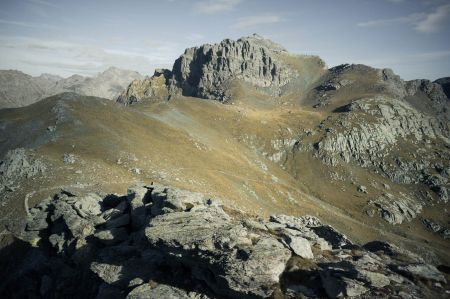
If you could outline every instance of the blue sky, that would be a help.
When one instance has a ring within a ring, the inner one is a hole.
[[[18,69],[36,76],[44,72],[68,76],[72,74],[92,75],[113,65],[118,67],[136,70],[144,74],[152,74],[155,67],[171,67],[174,60],[188,47],[258,33],[283,45],[292,53],[320,55],[330,67],[344,63],[362,63],[377,67],[390,67],[405,79],[424,78],[433,79],[450,75],[450,0],[280,0],[276,1],[254,0],[194,0],[125,1],[43,0],[0,0],[0,69]]]

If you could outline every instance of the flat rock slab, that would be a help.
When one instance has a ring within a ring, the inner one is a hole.
[[[238,296],[242,298],[254,296],[269,297],[273,291],[266,287],[277,284],[287,262],[291,256],[291,252],[272,235],[259,236],[259,240],[252,240],[253,235],[242,225],[234,222],[220,209],[214,207],[191,212],[174,212],[158,216],[151,220],[150,224],[144,232],[148,240],[153,246],[158,247],[165,253],[185,264],[198,269],[192,274],[199,279],[204,281],[219,293],[228,296]]]
[[[133,289],[127,296],[126,299],[155,299],[159,298],[170,299],[191,299],[193,298],[187,295],[186,291],[180,289],[172,286],[164,285],[158,285],[154,287],[150,286],[150,284],[144,284]]]

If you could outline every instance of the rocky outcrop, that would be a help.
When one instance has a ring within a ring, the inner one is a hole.
[[[419,215],[425,203],[422,203],[416,200],[418,199],[408,197],[404,195],[396,197],[388,193],[384,193],[383,195],[373,200],[369,201],[366,212],[371,217],[377,215],[383,219],[391,224],[400,224],[405,221],[410,221]]]
[[[3,270],[10,271],[7,279],[0,283],[0,294],[13,298],[31,297],[122,298],[267,298],[272,296],[294,298],[299,296],[316,297],[388,297],[398,295],[419,298],[426,296],[439,296],[448,286],[445,276],[436,268],[411,253],[383,242],[371,242],[362,247],[354,243],[330,226],[322,224],[318,218],[310,216],[296,217],[276,214],[267,221],[254,219],[237,214],[233,217],[215,200],[198,193],[153,184],[132,186],[126,196],[87,194],[75,194],[69,190],[64,190],[33,208],[25,222],[9,226],[22,241],[20,261]],[[7,258],[14,259],[14,253]]]
[[[450,119],[450,99],[444,89],[445,85],[438,84],[424,79],[418,80],[413,80],[405,82],[406,99],[420,110],[426,113],[432,114],[436,117],[443,119],[448,123],[448,119]],[[428,100],[424,102],[423,101],[424,96]]]
[[[12,70],[0,70],[0,109],[5,108],[13,108],[26,106],[34,103],[44,98],[64,92],[74,92],[81,95],[94,96],[111,99],[116,99],[133,80],[142,79],[142,76],[137,72],[111,67],[106,70],[92,77],[86,77],[78,75],[74,75],[66,78],[48,74],[43,74],[37,77],[33,77],[18,71]]]
[[[443,77],[445,78],[441,78],[434,81],[434,83],[441,85],[444,92],[447,96],[449,99],[450,97],[450,77]]]
[[[355,161],[362,165],[378,162],[389,154],[389,148],[403,139],[407,139],[413,143],[424,142],[429,139],[440,139],[445,141],[450,136],[448,124],[441,122],[434,117],[421,113],[405,102],[400,100],[378,97],[359,100],[339,109],[339,112],[345,112],[334,125],[334,131],[329,134],[315,145],[319,153],[327,163],[334,164],[341,160],[346,162]],[[338,127],[342,127],[344,131],[338,130]],[[364,118],[364,122],[357,121]]]
[[[0,195],[4,192],[8,192],[16,190],[20,185],[21,180],[30,178],[46,171],[46,167],[44,163],[38,159],[35,159],[32,154],[28,152],[23,148],[19,148],[12,150],[8,151],[0,162]]]
[[[369,66],[358,64],[344,64],[332,68],[318,81],[318,85],[312,90],[312,96],[314,99],[313,107],[317,108],[333,104],[333,97],[341,92],[338,91],[344,88],[349,93],[354,95],[371,93],[390,98],[404,100],[420,111],[442,117],[450,118],[449,109],[449,100],[445,93],[444,88],[445,84],[442,85],[425,79],[420,79],[408,81],[403,80],[390,69],[377,69]]]
[[[135,80],[129,85],[125,91],[123,91],[117,99],[117,102],[126,105],[130,105],[143,100],[150,99],[166,100],[169,99],[169,89],[167,83],[171,76],[171,72],[168,70],[161,70],[157,69],[152,77],[141,80]]]
[[[443,238],[446,239],[450,239],[450,229],[439,223],[431,219],[427,218],[423,218],[422,221],[423,225],[430,231],[439,235]]]
[[[248,84],[267,94],[274,96],[280,95],[284,86],[299,76],[297,71],[286,62],[286,57],[295,58],[279,45],[258,35],[247,36],[236,41],[227,39],[217,44],[206,44],[199,47],[189,48],[176,60],[171,71],[167,70],[157,70],[152,78],[133,82],[123,94],[118,99],[119,103],[128,104],[147,99],[159,99],[178,94],[195,97],[225,101],[231,98],[232,88],[235,81]]]
[[[345,163],[355,164],[362,167],[371,168],[395,182],[402,184],[423,184],[428,186],[436,195],[441,202],[447,202],[449,198],[449,191],[448,176],[446,170],[450,164],[448,149],[450,142],[450,131],[448,120],[441,109],[439,114],[429,111],[424,112],[405,99],[396,99],[385,96],[378,96],[373,98],[363,98],[352,102],[335,110],[335,115],[322,122],[318,129],[316,141],[311,146],[303,145],[299,148],[306,150],[312,150],[317,157],[327,164],[336,167]],[[395,197],[391,195],[377,198],[370,201],[367,212],[370,216],[379,215],[387,221],[393,224],[401,223],[405,220],[411,220],[417,216],[428,201],[412,196]],[[426,99],[432,109],[444,105],[449,106],[449,100],[443,96],[442,90],[434,88],[436,84],[421,83],[416,86],[411,82],[407,83],[411,95],[428,90]],[[436,147],[439,151],[427,150]],[[425,86],[431,87],[429,91]]]
[[[175,61],[172,72],[176,83],[181,89],[183,95],[214,99],[225,101],[229,99],[228,89],[232,80],[237,79],[265,89],[274,94],[278,94],[281,87],[287,84],[296,74],[287,64],[283,63],[280,54],[288,54],[285,49],[269,40],[256,35],[234,40],[226,39],[218,44],[202,46],[188,49]]]

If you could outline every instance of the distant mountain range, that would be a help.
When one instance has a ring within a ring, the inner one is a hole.
[[[74,92],[83,95],[94,96],[112,99],[116,99],[119,94],[123,92],[128,85],[135,79],[141,79],[144,77],[138,72],[111,67],[106,70],[92,77],[86,77],[79,75],[73,75],[67,78],[63,78],[59,76],[50,74],[44,74],[34,77],[17,70],[0,70],[0,109],[5,108],[13,108],[26,106],[36,102],[46,97],[54,95],[63,92]]]

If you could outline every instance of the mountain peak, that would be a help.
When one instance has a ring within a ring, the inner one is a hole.
[[[268,38],[266,38],[256,33],[253,34],[249,36],[238,38],[237,42],[243,41],[241,42],[247,42],[259,45],[259,46],[264,47],[272,51],[279,52],[287,52],[287,50],[281,45],[275,42]]]
[[[189,48],[175,62],[172,70],[174,81],[181,90],[182,95],[225,101],[229,99],[229,84],[236,79],[246,82],[258,87],[265,88],[274,94],[278,92],[279,88],[287,84],[295,74],[293,70],[288,66],[278,54],[286,51],[283,47],[258,35],[240,38],[236,41],[229,39],[225,39],[218,44],[206,44],[199,47]]]
[[[300,72],[309,72],[307,79],[301,79],[298,85],[301,89],[323,72],[325,63],[319,58],[310,56],[291,56],[284,47],[258,34],[254,34],[236,40],[224,39],[219,43],[203,45],[186,49],[182,55],[175,61],[172,70],[159,71],[150,79],[129,87],[127,91],[120,96],[119,102],[126,103],[133,103],[149,97],[148,95],[163,94],[190,96],[221,101],[227,101],[231,99],[235,83],[244,84],[254,87],[260,92],[272,96],[277,97],[284,93],[289,83],[298,79]],[[166,92],[161,93],[158,89],[164,88],[160,83],[165,81]],[[143,98],[136,97],[139,93]],[[305,66],[305,71],[299,69]],[[158,91],[153,90],[157,85]],[[165,78],[161,81],[161,74]],[[132,89],[139,86],[139,90]]]

